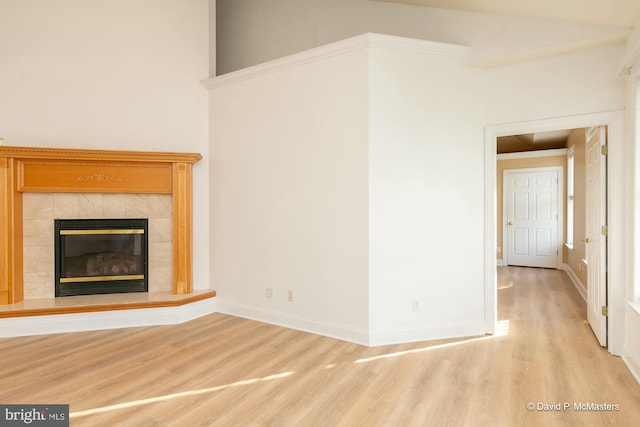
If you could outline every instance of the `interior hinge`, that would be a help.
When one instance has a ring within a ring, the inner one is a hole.
[[[608,306],[602,306],[602,315],[604,316],[608,316]]]
[[[601,154],[606,156],[607,154],[608,156],[608,144],[605,144],[601,146]]]
[[[607,225],[603,225],[601,228],[601,234],[604,236],[608,236],[608,227]]]

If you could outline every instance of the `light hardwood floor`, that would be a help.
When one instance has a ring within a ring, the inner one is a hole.
[[[585,303],[562,271],[511,267],[499,269],[499,310],[500,332],[494,336],[416,343],[371,348],[216,313],[182,325],[4,339],[0,340],[0,403],[70,403],[72,426],[487,426],[636,426],[640,419],[640,387],[621,360],[599,347],[585,320]],[[573,411],[573,403],[619,404],[619,411]],[[570,403],[571,411],[528,411],[527,403]]]

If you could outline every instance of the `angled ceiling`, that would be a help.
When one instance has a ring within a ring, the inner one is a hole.
[[[492,67],[540,57],[549,56],[611,43],[623,42],[631,33],[631,29],[640,25],[640,0],[538,0],[534,1],[520,0],[373,0],[391,3],[501,15],[524,18],[535,18],[581,24],[589,24],[610,27],[611,33],[587,39],[561,43],[541,49],[531,49],[472,61],[469,65],[484,67]],[[498,154],[561,148],[566,148],[570,130],[536,133],[509,136],[498,138]]]
[[[467,65],[482,68],[492,68],[527,61],[566,54],[625,42],[631,34],[634,26],[640,26],[640,0],[538,0],[534,1],[520,0],[371,0],[401,5],[434,8],[443,10],[478,13],[485,18],[512,18],[512,22],[506,21],[494,23],[494,27],[485,27],[477,30],[486,37],[476,37],[468,45],[473,48],[467,58]]]
[[[567,148],[567,143],[571,130],[562,130],[558,131],[542,132],[500,137],[497,140],[497,150],[498,154],[544,150],[563,148]]]
[[[489,13],[516,16],[570,21],[619,27],[632,28],[640,21],[640,0],[538,0],[534,1],[520,0],[376,0],[411,5]]]

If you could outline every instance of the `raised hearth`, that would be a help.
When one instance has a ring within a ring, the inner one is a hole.
[[[74,296],[63,298],[50,298],[27,300],[8,305],[0,305],[0,319],[49,315],[85,313],[109,311],[171,307],[178,307],[202,300],[213,300],[217,293],[212,290],[195,290],[189,294],[177,294],[166,292],[96,295]],[[3,333],[0,327],[0,337],[9,335]]]

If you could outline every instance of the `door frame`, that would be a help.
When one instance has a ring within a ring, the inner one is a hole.
[[[503,265],[509,265],[508,260],[508,228],[506,219],[508,210],[507,187],[507,182],[506,178],[508,174],[513,173],[542,172],[554,171],[558,173],[557,192],[557,239],[556,269],[560,267],[562,258],[560,252],[562,250],[564,241],[564,211],[563,207],[564,201],[564,167],[560,166],[549,166],[545,167],[535,167],[529,168],[503,169],[502,209],[503,213],[502,236],[502,257]]]
[[[634,171],[627,171],[625,159],[631,147],[626,139],[625,118],[625,110],[612,111],[495,125],[485,126],[485,175],[484,179],[485,199],[484,219],[485,241],[485,328],[487,333],[493,334],[497,325],[497,268],[496,264],[497,242],[496,206],[497,168],[497,137],[527,133],[593,127],[591,126],[607,126],[608,159],[607,178],[607,188],[609,199],[607,208],[609,232],[608,241],[607,273],[609,286],[607,291],[609,312],[608,323],[608,351],[615,355],[621,355],[623,351],[624,336],[625,286],[629,278],[625,271],[625,264],[630,265],[633,261],[633,251],[625,251],[631,244],[629,240],[632,236],[624,236],[626,199],[633,199],[631,178]]]

